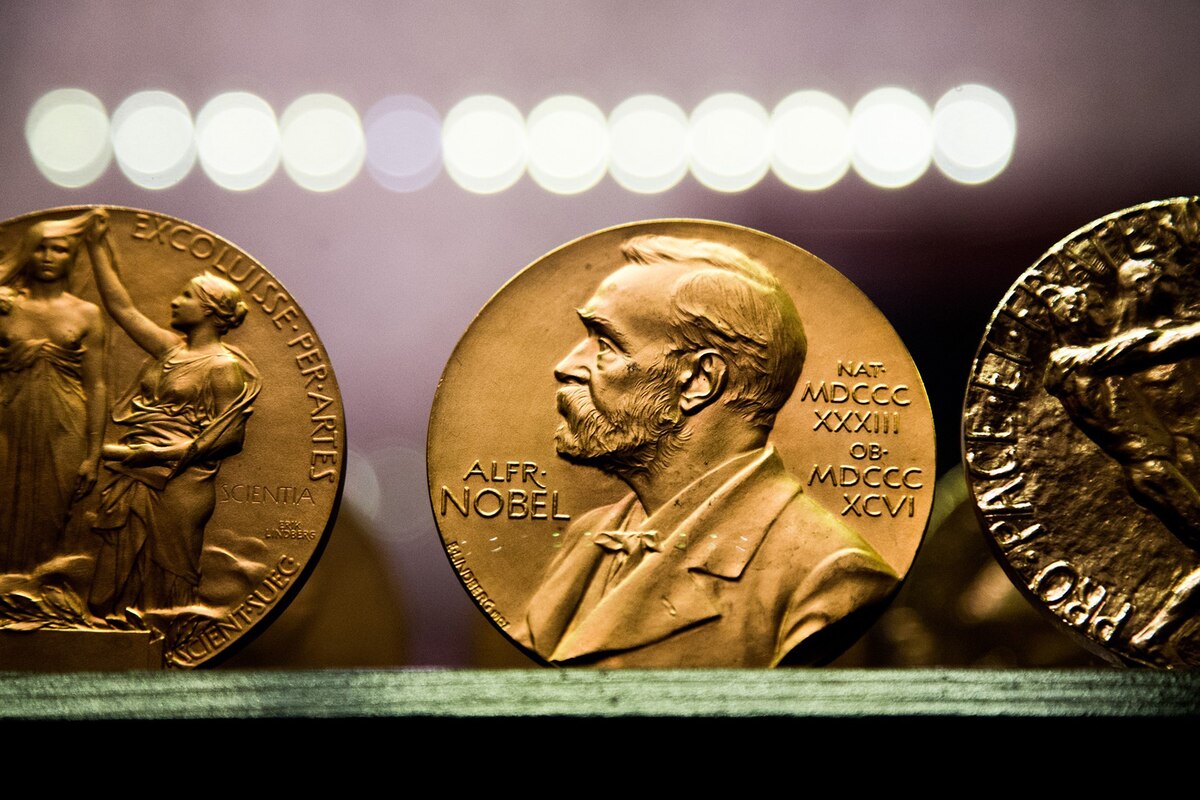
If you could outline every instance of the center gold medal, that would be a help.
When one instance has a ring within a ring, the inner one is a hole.
[[[668,220],[623,225],[586,236],[545,255],[510,281],[480,312],[456,348],[441,379],[430,420],[428,467],[431,502],[451,567],[482,611],[513,642],[543,664],[615,667],[769,666],[827,662],[853,641],[889,602],[913,562],[932,505],[935,437],[929,404],[913,361],[889,324],[864,295],[837,271],[788,242],[746,228],[708,221]]]

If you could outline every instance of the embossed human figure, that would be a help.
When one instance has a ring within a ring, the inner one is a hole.
[[[97,285],[106,310],[131,339],[150,355],[130,389],[113,404],[112,421],[120,430],[119,443],[105,446],[102,453],[109,479],[103,490],[93,529],[102,539],[89,599],[94,614],[121,619],[125,609],[173,609],[197,603],[204,530],[215,506],[215,479],[223,459],[241,450],[246,422],[261,385],[251,360],[221,338],[242,323],[248,310],[236,286],[221,278],[205,273],[190,280],[170,305],[170,329],[160,327],[138,310],[116,273],[109,248],[102,247],[93,262]],[[106,226],[98,226],[97,239],[104,236]]]
[[[1189,546],[1200,550],[1200,491],[1184,472],[1192,459],[1180,456],[1179,438],[1161,412],[1165,401],[1162,392],[1188,391],[1189,386],[1171,386],[1172,378],[1185,374],[1176,362],[1195,353],[1200,342],[1200,323],[1175,324],[1154,314],[1156,277],[1163,271],[1151,262],[1129,259],[1118,268],[1117,329],[1097,342],[1096,297],[1077,287],[1048,285],[1041,291],[1059,345],[1051,352],[1045,380],[1047,391],[1058,398],[1075,424],[1122,468],[1130,496],[1161,519],[1174,534]]]
[[[1120,265],[1118,272],[1121,306],[1117,332],[1148,328],[1159,332],[1140,354],[1135,350],[1126,355],[1131,367],[1139,367],[1139,361],[1149,362],[1135,373],[1138,384],[1174,438],[1178,466],[1193,484],[1200,480],[1200,362],[1193,357],[1200,354],[1200,348],[1189,344],[1193,329],[1189,325],[1197,320],[1197,309],[1184,307],[1178,283],[1159,261],[1132,259]]]
[[[97,480],[106,402],[103,363],[104,326],[99,307],[68,292],[71,274],[85,233],[98,219],[93,211],[69,219],[37,222],[28,228],[15,251],[0,261],[0,572],[26,572],[59,552],[72,504],[89,493]]]
[[[1120,464],[1132,499],[1156,515],[1179,540],[1194,550],[1200,550],[1200,494],[1194,481],[1197,446],[1196,398],[1200,393],[1200,380],[1193,357],[1200,353],[1200,323],[1180,321],[1178,289],[1161,264],[1151,260],[1128,259],[1118,267],[1114,322],[1110,337],[1095,342],[1074,307],[1077,290],[1059,287],[1059,297],[1050,303],[1052,323],[1062,339],[1092,339],[1092,344],[1065,345],[1052,352],[1046,387],[1061,400],[1075,424]],[[1131,646],[1150,652],[1192,616],[1200,600],[1200,569],[1179,579],[1153,618],[1130,638]]]
[[[617,476],[633,490],[624,500],[583,513],[565,531],[563,550],[545,574],[513,636],[551,663],[613,666],[765,665],[822,659],[820,641],[859,629],[897,585],[897,576],[867,542],[806,496],[768,439],[776,418],[798,381],[806,350],[803,328],[791,298],[767,268],[738,250],[715,242],[657,236],[631,238],[621,249],[627,264],[609,275],[578,313],[587,334],[555,368],[561,422],[555,437],[560,457]]]

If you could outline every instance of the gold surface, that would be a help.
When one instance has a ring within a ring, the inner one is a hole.
[[[912,564],[930,511],[935,477],[932,418],[917,370],[893,330],[866,297],[834,269],[785,241],[745,228],[707,221],[671,220],[629,224],[588,235],[550,253],[513,278],[480,312],[454,351],[441,380],[431,415],[428,454],[431,501],[451,565],[485,615],[528,654],[545,663],[612,666],[749,666],[825,662],[842,650],[878,612]],[[808,349],[793,393],[772,423],[769,403],[738,388],[794,379],[795,353],[782,358],[790,304],[802,325]],[[731,341],[750,330],[766,343],[757,373]],[[609,423],[588,435],[580,421],[590,404]],[[731,272],[749,259],[752,287]],[[656,415],[671,422],[648,430],[643,423]]]
[[[276,278],[238,247],[190,223],[146,210],[95,207],[42,211],[6,222],[0,230],[0,535],[0,658],[9,669],[97,668],[147,661],[169,667],[192,667],[219,657],[284,607],[319,555],[341,492],[345,441],[343,412],[335,378],[312,326]],[[140,636],[112,636],[114,630],[149,632]],[[61,643],[92,639],[99,643],[69,647]],[[106,653],[102,662],[87,653]]]

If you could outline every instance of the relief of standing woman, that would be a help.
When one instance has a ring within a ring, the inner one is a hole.
[[[62,552],[65,532],[73,504],[89,494],[97,480],[106,405],[103,359],[104,327],[99,307],[68,292],[77,255],[85,239],[94,256],[96,237],[87,234],[104,223],[102,212],[90,211],[68,219],[41,221],[30,225],[13,252],[0,259],[0,573],[26,573]]]
[[[205,273],[190,280],[170,304],[170,328],[160,327],[138,309],[118,276],[107,234],[107,218],[102,218],[87,231],[96,282],[105,309],[118,325],[149,356],[132,386],[113,405],[111,421],[119,432],[116,444],[104,445],[101,455],[108,478],[102,491],[93,530],[102,540],[88,602],[93,614],[115,621],[124,620],[126,608],[164,610],[198,604],[204,532],[216,503],[215,479],[223,459],[241,451],[247,421],[261,384],[252,360],[222,338],[242,323],[248,311],[239,289],[227,280]]]

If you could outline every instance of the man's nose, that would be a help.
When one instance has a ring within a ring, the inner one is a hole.
[[[561,383],[586,383],[590,375],[587,358],[591,343],[589,339],[583,339],[555,367],[554,374],[557,381]]]

